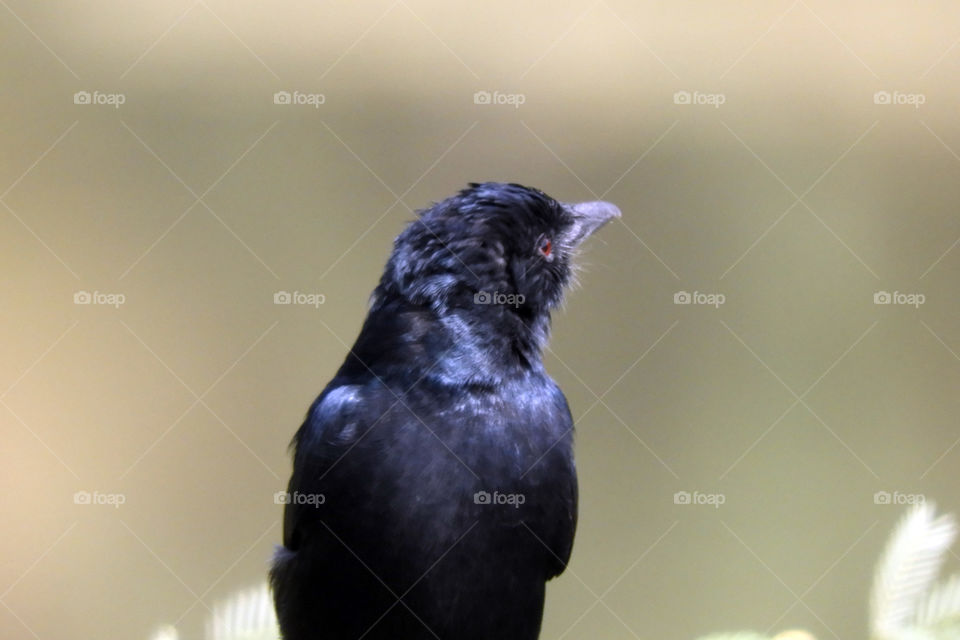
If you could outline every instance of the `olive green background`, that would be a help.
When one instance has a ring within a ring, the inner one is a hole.
[[[0,636],[8,639],[147,638],[155,625],[176,621],[184,638],[200,638],[208,608],[235,589],[259,583],[280,532],[281,507],[273,501],[290,472],[286,446],[311,401],[338,367],[359,326],[393,238],[417,210],[475,180],[509,180],[536,186],[561,200],[609,199],[625,214],[588,243],[579,286],[556,315],[547,366],[566,392],[576,420],[582,512],[571,566],[548,590],[543,638],[689,638],[717,630],[807,628],[819,638],[865,638],[867,597],[873,564],[904,505],[876,504],[876,491],[903,503],[924,496],[946,510],[959,511],[960,219],[960,5],[954,2],[573,2],[569,3],[293,2],[47,3],[5,0],[0,5],[0,478]],[[323,294],[323,305],[274,305],[277,291]],[[874,304],[878,291],[924,295],[920,306]],[[724,295],[720,306],[674,304],[681,291]],[[323,94],[323,105],[274,103],[278,91]],[[122,306],[73,303],[83,292],[124,295]],[[123,105],[73,103],[80,92],[123,95]],[[675,504],[674,494],[685,491],[723,505]],[[522,104],[477,104],[479,90]],[[124,504],[75,504],[83,490],[103,500]]]

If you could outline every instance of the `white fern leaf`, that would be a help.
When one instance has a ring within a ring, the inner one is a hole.
[[[935,508],[932,504],[924,503],[914,507],[903,517],[892,535],[876,568],[870,606],[871,633],[874,638],[895,638],[913,626],[919,606],[936,577],[957,531],[956,523],[950,515],[935,517]]]
[[[791,629],[777,634],[772,640],[815,640],[813,635],[806,631],[798,629]]]
[[[279,630],[272,601],[267,584],[263,583],[259,586],[240,591],[234,594],[227,600],[216,605],[207,625],[206,640],[278,640]]]
[[[937,585],[917,612],[916,624],[921,627],[935,627],[950,623],[960,624],[960,575],[956,575]]]
[[[179,636],[174,627],[167,625],[157,630],[151,638],[151,640],[179,640]]]
[[[891,637],[891,640],[947,640],[947,638],[942,638],[926,630],[911,628],[897,631],[895,635]],[[955,638],[951,638],[950,640],[955,640]]]

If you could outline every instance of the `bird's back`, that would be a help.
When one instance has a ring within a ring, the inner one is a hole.
[[[536,639],[539,630],[545,581],[562,570],[570,554],[576,515],[576,483],[571,449],[572,423],[564,396],[541,369],[528,370],[494,384],[455,385],[422,358],[409,361],[404,368],[371,353],[366,360],[357,350],[315,404],[298,434],[285,523],[285,548],[280,552],[272,575],[282,626],[286,617],[304,629],[284,632],[287,639],[322,638],[473,638]]]

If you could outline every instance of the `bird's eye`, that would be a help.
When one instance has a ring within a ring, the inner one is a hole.
[[[552,250],[552,243],[550,238],[544,237],[539,241],[538,245],[538,249],[541,254],[545,257],[550,257]]]

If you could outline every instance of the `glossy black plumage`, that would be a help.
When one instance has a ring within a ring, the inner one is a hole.
[[[563,571],[571,553],[577,514],[577,488],[572,449],[572,420],[564,396],[544,370],[540,354],[549,332],[550,312],[560,301],[570,275],[572,254],[583,239],[620,212],[608,203],[561,204],[539,191],[512,184],[476,184],[426,210],[398,236],[359,337],[337,374],[312,405],[294,440],[294,463],[284,521],[284,540],[270,573],[279,620],[285,640],[470,639],[534,640],[540,632],[545,582]]]

